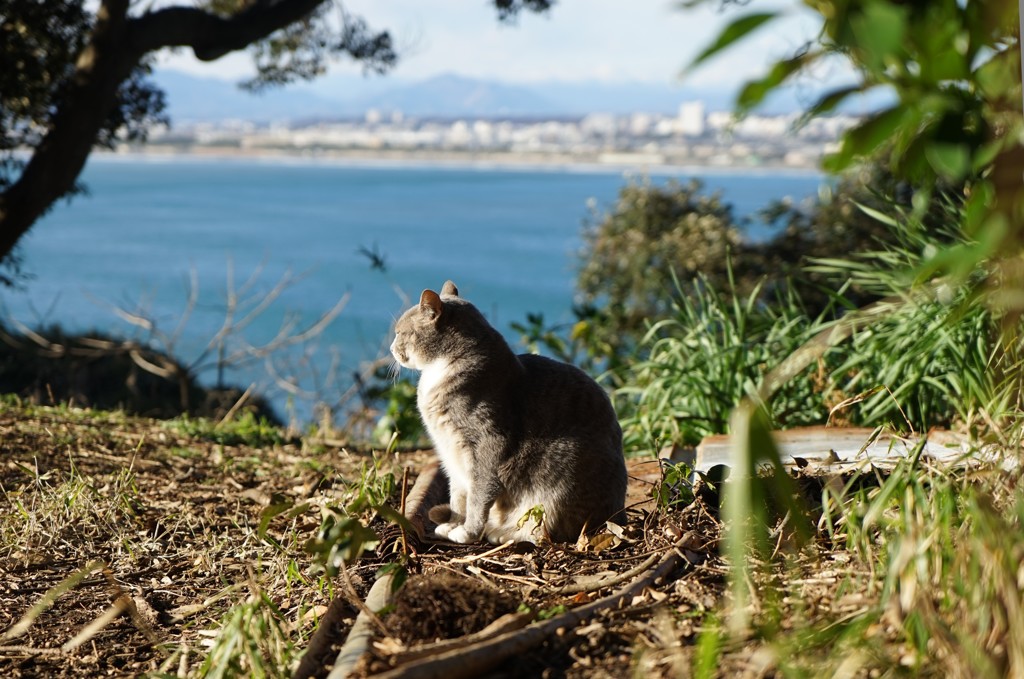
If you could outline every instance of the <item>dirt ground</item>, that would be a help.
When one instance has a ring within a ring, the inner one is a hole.
[[[0,523],[0,672],[0,677],[206,676],[227,668],[226,675],[290,676],[334,597],[341,612],[313,676],[325,676],[359,611],[359,604],[383,565],[400,562],[409,578],[390,611],[383,615],[369,654],[357,668],[364,676],[388,670],[411,649],[476,632],[504,615],[540,621],[597,601],[643,575],[642,565],[672,556],[671,571],[616,605],[565,629],[494,669],[489,676],[588,677],[688,675],[708,614],[722,608],[725,568],[718,554],[719,526],[713,492],[698,493],[697,499],[659,508],[650,496],[662,477],[657,460],[632,461],[628,520],[576,545],[520,545],[493,552],[489,546],[462,546],[415,539],[377,516],[370,524],[382,541],[348,570],[349,582],[321,574],[305,545],[317,535],[330,508],[349,504],[369,487],[389,493],[393,505],[433,456],[423,451],[377,456],[306,441],[262,440],[184,425],[62,408],[28,408],[0,405],[0,476],[5,516]],[[810,578],[797,593],[838,615],[864,605],[863,601],[841,601],[827,580]],[[757,648],[735,649],[718,670],[725,675],[757,670]],[[808,568],[842,567],[842,553],[833,553]],[[230,655],[230,642],[249,649]]]

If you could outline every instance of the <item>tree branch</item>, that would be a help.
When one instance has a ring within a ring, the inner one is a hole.
[[[281,0],[257,3],[234,16],[225,18],[202,10],[185,7],[171,7],[134,18],[127,17],[131,0],[103,0],[97,11],[97,18],[88,44],[79,57],[62,103],[50,122],[47,132],[16,182],[0,195],[0,260],[9,254],[24,234],[54,203],[72,190],[112,110],[117,104],[119,90],[146,54],[165,47],[190,46],[200,59],[211,60],[256,41],[308,15],[327,0]]]
[[[215,60],[232,51],[242,49],[280,29],[309,15],[328,0],[281,0],[270,3],[257,3],[231,17],[222,17],[197,8],[185,7],[171,7],[145,14],[130,21],[130,42],[133,49],[142,54],[167,47],[190,47],[198,59],[206,61]]]

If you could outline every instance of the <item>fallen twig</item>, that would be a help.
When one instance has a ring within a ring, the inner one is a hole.
[[[581,577],[574,582],[554,589],[553,592],[557,594],[570,594],[582,592],[589,592],[619,584],[628,580],[652,567],[659,558],[663,558],[664,552],[660,551],[653,554],[646,560],[637,566],[627,571],[612,576],[600,577]],[[682,558],[689,561],[681,550],[692,545],[697,541],[697,535],[689,530],[681,536],[671,548]]]
[[[451,560],[451,563],[458,564],[466,564],[495,555],[515,544],[513,540],[500,544],[485,552],[479,554],[475,554],[464,557],[455,558]]]
[[[663,555],[662,552],[653,555],[637,566],[631,569],[615,575],[602,577],[598,576],[582,577],[571,583],[554,589],[553,592],[557,594],[572,594],[582,592],[589,592],[622,583],[651,568]]]
[[[397,666],[403,664],[426,657],[435,656],[439,653],[467,647],[505,633],[523,628],[533,620],[532,616],[521,613],[511,613],[500,617],[482,630],[459,638],[438,641],[412,647],[396,655],[391,658]]]
[[[56,648],[39,648],[22,645],[8,645],[6,646],[0,646],[0,654],[25,655],[29,656],[42,655],[63,655],[63,650]]]

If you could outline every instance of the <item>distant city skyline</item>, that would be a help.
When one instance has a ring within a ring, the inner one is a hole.
[[[662,0],[635,0],[628,4],[613,0],[559,0],[547,14],[522,13],[515,25],[499,24],[493,5],[482,0],[472,3],[461,0],[395,0],[386,4],[369,0],[347,0],[342,4],[350,14],[363,17],[373,28],[390,30],[400,51],[401,60],[391,74],[398,79],[420,79],[444,73],[523,84],[551,81],[641,82],[733,89],[745,81],[763,74],[770,61],[788,55],[814,37],[820,28],[814,17],[797,2],[763,1],[718,10],[715,3],[694,9],[680,9],[679,3]],[[788,16],[770,25],[742,45],[719,56],[680,81],[680,73],[696,54],[713,40],[724,25],[746,12],[781,10]],[[251,75],[251,61],[246,53],[232,54],[214,63],[200,63],[186,51],[161,57],[160,66],[203,76],[237,79]],[[347,61],[332,65],[331,75],[360,74],[361,66]]]

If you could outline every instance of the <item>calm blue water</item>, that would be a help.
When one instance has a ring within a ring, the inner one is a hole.
[[[60,205],[37,224],[23,245],[26,268],[35,276],[24,293],[0,292],[9,315],[31,326],[54,321],[74,330],[96,329],[148,339],[150,335],[120,321],[110,305],[142,311],[156,322],[156,330],[187,363],[197,360],[224,320],[228,272],[233,269],[236,290],[258,273],[246,297],[260,297],[289,272],[302,277],[234,341],[234,348],[268,341],[289,318],[306,325],[345,295],[350,295],[344,311],[315,344],[280,356],[275,369],[307,391],[319,390],[331,400],[349,386],[351,373],[388,346],[390,323],[425,286],[437,289],[448,277],[514,341],[509,324],[537,311],[552,321],[568,321],[573,297],[574,261],[590,200],[600,209],[610,207],[626,180],[621,171],[554,168],[502,169],[401,166],[347,166],[314,161],[96,157],[82,176],[90,194]],[[700,172],[707,190],[720,190],[739,216],[752,214],[773,199],[788,197],[798,201],[816,193],[823,178],[811,173]],[[227,373],[228,381],[269,390],[283,415],[287,396],[269,380],[262,360]],[[192,270],[199,280],[199,303],[178,336],[171,338],[186,307]],[[388,271],[373,270],[360,247],[382,253]],[[692,173],[653,173],[652,181],[688,180]],[[301,396],[291,402],[300,418],[310,410]],[[212,381],[214,372],[205,369],[204,380]]]

